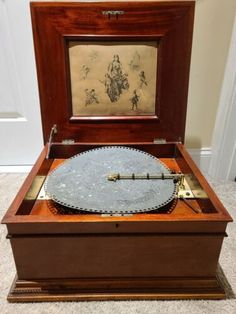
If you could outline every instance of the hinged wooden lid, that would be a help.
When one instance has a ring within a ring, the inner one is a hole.
[[[184,139],[192,34],[194,11],[194,1],[167,1],[141,2],[120,2],[64,2],[37,2],[31,3],[31,8],[41,107],[44,140],[47,141],[52,127],[57,124],[57,131],[55,141],[71,139],[77,142],[112,143],[153,142],[154,138],[162,138],[168,141],[183,141]]]

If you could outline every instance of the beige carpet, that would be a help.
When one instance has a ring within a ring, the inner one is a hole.
[[[126,313],[133,314],[135,313],[140,314],[146,313],[150,314],[154,313],[185,314],[208,314],[212,313],[217,314],[222,314],[227,313],[232,314],[236,314],[236,300],[233,294],[236,289],[236,223],[230,223],[227,230],[229,237],[225,239],[220,259],[220,264],[225,274],[221,274],[225,286],[228,292],[228,297],[226,300],[214,301],[140,301],[81,302],[45,303],[40,303],[10,304],[5,300],[12,281],[15,275],[14,263],[9,242],[6,238],[6,227],[1,224],[0,229],[1,236],[0,251],[0,314],[11,313],[15,314],[22,313],[27,313],[31,314],[38,313],[43,314],[64,313],[68,314],[72,313],[87,314],[97,313],[120,314]],[[0,216],[3,216],[25,177],[25,174],[0,174]],[[211,181],[212,185],[220,198],[228,210],[236,221],[236,183],[232,182],[219,182]]]

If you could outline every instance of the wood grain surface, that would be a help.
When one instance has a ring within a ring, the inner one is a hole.
[[[104,2],[90,4],[86,3],[49,3],[35,2],[31,3],[31,9],[38,77],[44,140],[47,141],[51,127],[55,124],[59,127],[55,138],[59,141],[71,138],[81,142],[121,142],[126,143],[130,142],[151,141],[156,137],[165,138],[169,141],[184,141],[188,85],[194,11],[194,1],[176,1],[166,2],[160,1],[156,2]],[[86,117],[72,116],[71,101],[71,94],[68,53],[68,43],[70,39],[81,41],[106,41],[110,42],[125,41],[158,41],[158,56],[156,97],[156,114],[151,116],[126,116]],[[110,19],[101,12],[108,10],[120,10],[125,12],[119,18],[111,17]]]

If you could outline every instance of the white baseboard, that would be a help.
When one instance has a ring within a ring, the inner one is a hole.
[[[32,165],[13,165],[1,166],[0,164],[0,173],[26,173],[30,172],[31,168],[32,170]]]
[[[203,174],[207,174],[209,169],[211,159],[212,155],[212,151],[211,147],[204,147],[200,149],[187,149],[192,158],[197,165],[199,167]]]

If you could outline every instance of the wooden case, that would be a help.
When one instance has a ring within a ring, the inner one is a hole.
[[[9,302],[79,300],[141,299],[222,298],[226,295],[217,278],[216,270],[223,240],[226,235],[226,227],[231,218],[183,146],[184,136],[194,10],[194,1],[154,1],[148,2],[123,1],[121,2],[64,2],[32,2],[31,9],[40,96],[44,140],[46,144],[40,156],[2,221],[7,227],[16,266],[17,275],[8,297]],[[185,202],[178,198],[166,207],[165,211],[136,214],[125,216],[106,216],[97,214],[65,212],[50,200],[40,199],[38,195],[49,172],[66,159],[74,155],[95,147],[117,144],[137,148],[160,158],[167,166],[176,171],[180,171],[195,181],[200,192],[199,196]],[[154,110],[151,114],[133,113],[100,115],[76,114],[73,111],[69,48],[72,41],[83,45],[100,43],[105,46],[120,44],[155,42],[158,52],[156,67],[156,74]],[[51,132],[50,143],[47,143],[51,129],[58,132]]]

